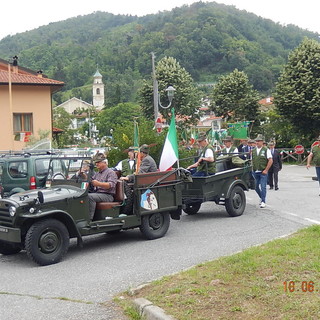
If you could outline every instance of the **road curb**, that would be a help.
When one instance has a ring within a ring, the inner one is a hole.
[[[164,312],[164,310],[157,306],[153,305],[153,303],[148,300],[144,298],[137,298],[133,300],[134,307],[144,319],[149,320],[176,320],[172,316],[168,315]]]

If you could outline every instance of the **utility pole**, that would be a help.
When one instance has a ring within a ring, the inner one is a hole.
[[[155,123],[156,123],[158,116],[159,111],[158,102],[158,82],[156,78],[155,65],[155,56],[154,52],[151,52],[152,60],[152,69],[153,83],[153,87],[154,113],[154,118]]]

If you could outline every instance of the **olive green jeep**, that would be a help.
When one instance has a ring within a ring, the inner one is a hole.
[[[59,262],[68,251],[70,238],[76,238],[79,246],[83,245],[83,236],[101,233],[115,233],[126,229],[139,228],[146,239],[154,239],[164,236],[169,228],[170,218],[179,219],[182,207],[181,191],[183,182],[183,175],[179,169],[168,172],[158,172],[136,175],[134,183],[130,186],[126,182],[118,180],[116,187],[116,193],[113,202],[98,202],[95,214],[92,221],[89,216],[89,206],[90,178],[83,179],[78,173],[85,163],[89,166],[90,173],[94,172],[91,158],[85,157],[60,157],[50,159],[45,188],[17,193],[7,198],[0,199],[0,253],[6,255],[14,254],[24,250],[31,259],[40,265],[47,265]],[[85,176],[91,177],[91,173]]]

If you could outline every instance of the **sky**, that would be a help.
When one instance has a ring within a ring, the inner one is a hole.
[[[187,4],[198,2],[198,0],[123,0],[96,0],[90,1],[68,0],[57,0],[50,2],[39,0],[18,0],[13,3],[9,1],[2,1],[1,6],[0,29],[0,40],[6,36],[31,30],[50,23],[63,20],[80,15],[85,15],[97,11],[109,12],[115,14],[128,14],[141,16],[162,11],[169,11],[174,8]],[[320,0],[306,0],[302,1],[288,0],[216,0],[216,2],[234,6],[239,9],[248,11],[282,24],[293,24],[308,30],[320,33]]]

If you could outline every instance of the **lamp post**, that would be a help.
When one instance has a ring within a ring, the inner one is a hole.
[[[161,105],[160,99],[160,95],[158,95],[159,97],[158,104],[159,102],[160,107],[164,108],[162,109],[167,109],[171,106],[174,95],[174,92],[177,90],[172,86],[168,86],[166,90],[167,91],[167,95],[169,100],[169,105],[165,107],[166,106]]]

